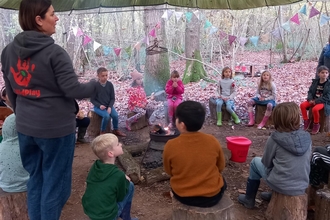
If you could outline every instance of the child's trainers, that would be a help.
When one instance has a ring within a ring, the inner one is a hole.
[[[320,128],[320,124],[319,123],[315,124],[314,122],[311,134],[314,135],[318,133]]]
[[[309,127],[311,122],[308,118],[307,120],[304,120],[304,126],[303,130],[306,131]]]

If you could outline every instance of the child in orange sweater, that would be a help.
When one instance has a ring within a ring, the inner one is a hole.
[[[199,102],[191,101],[184,101],[176,108],[176,127],[181,132],[180,136],[169,141],[165,144],[163,155],[163,161],[165,172],[171,176],[170,182],[173,194],[176,199],[182,203],[190,206],[205,207],[211,207],[215,205],[220,201],[227,186],[225,181],[221,174],[225,166],[225,158],[220,143],[214,136],[200,132],[199,131],[203,125],[205,118],[205,110]]]

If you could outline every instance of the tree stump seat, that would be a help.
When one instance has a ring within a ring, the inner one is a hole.
[[[308,194],[312,197],[308,200],[314,202],[310,205],[314,205],[315,202],[315,211],[314,219],[317,220],[330,219],[330,173],[329,171],[328,182],[327,187],[319,189],[315,192],[312,194]]]
[[[98,136],[100,133],[101,127],[102,117],[97,114],[92,110],[90,110],[88,114],[88,116],[90,119],[90,123],[87,129],[87,132],[89,136],[94,137]],[[111,117],[106,128],[106,132],[109,133],[111,132]]]
[[[329,120],[329,117],[326,117],[325,114],[324,108],[319,111],[320,117],[320,122],[319,120],[320,127],[319,131],[320,133],[324,132],[328,132],[329,130],[329,123],[325,123]],[[313,109],[309,108],[308,115],[308,117],[311,121],[309,128],[311,131],[313,127],[313,117],[312,110]]]
[[[148,126],[148,120],[146,114],[144,115],[135,122],[134,121],[131,125],[131,130],[134,131],[141,129]],[[133,112],[128,112],[127,117],[127,118],[131,117],[137,113]]]
[[[172,197],[172,220],[233,220],[235,219],[234,214],[234,203],[226,193],[225,192],[222,198],[217,205],[207,208],[203,208],[191,206],[188,206],[181,203],[173,196]]]
[[[260,124],[263,119],[264,116],[266,111],[267,107],[266,105],[255,105],[255,122],[256,124]],[[270,116],[265,126],[269,127],[269,126],[273,125],[273,123],[272,116]]]
[[[0,191],[0,219],[3,220],[29,220],[27,206],[27,197],[26,192],[14,193],[10,193],[4,192],[1,188]]]
[[[308,201],[307,194],[296,196],[291,196],[278,193],[274,191],[273,190],[270,203],[268,205],[266,212],[266,219],[269,220],[303,220],[307,219],[307,205]]]
[[[216,123],[217,120],[217,116],[216,105],[217,107],[215,100],[216,100],[215,98],[211,98],[210,100],[209,98],[209,103],[210,115],[211,119],[215,120]],[[226,109],[226,105],[224,102],[221,109],[222,109],[222,121],[229,121],[231,120],[231,116]]]

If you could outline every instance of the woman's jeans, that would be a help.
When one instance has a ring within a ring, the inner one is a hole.
[[[111,116],[112,120],[113,126],[113,130],[118,130],[118,114],[114,107],[111,108],[111,112],[109,115],[106,109],[102,110],[100,108],[96,107],[94,107],[94,112],[100,116],[102,117],[101,128],[101,132],[103,132],[105,131]]]
[[[23,166],[31,176],[27,184],[27,196],[28,212],[30,220],[56,220],[60,219],[61,212],[63,207],[70,196],[71,190],[72,165],[75,146],[75,132],[66,136],[58,138],[39,138],[28,136],[18,132],[18,136],[20,148],[20,152]]]
[[[261,157],[254,157],[250,164],[250,170],[249,179],[256,180],[260,180],[261,178],[266,179],[267,177],[267,169],[263,164],[261,161]]]

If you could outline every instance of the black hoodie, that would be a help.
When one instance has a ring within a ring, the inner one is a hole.
[[[62,137],[75,132],[75,114],[77,110],[77,105],[74,99],[79,99],[91,97],[95,91],[96,81],[92,81],[86,84],[79,83],[78,79],[73,69],[72,61],[65,50],[58,45],[54,44],[54,40],[51,37],[39,32],[33,31],[26,31],[17,35],[12,43],[6,46],[1,55],[2,70],[7,93],[15,111],[17,131],[26,135],[41,138],[53,138]]]

